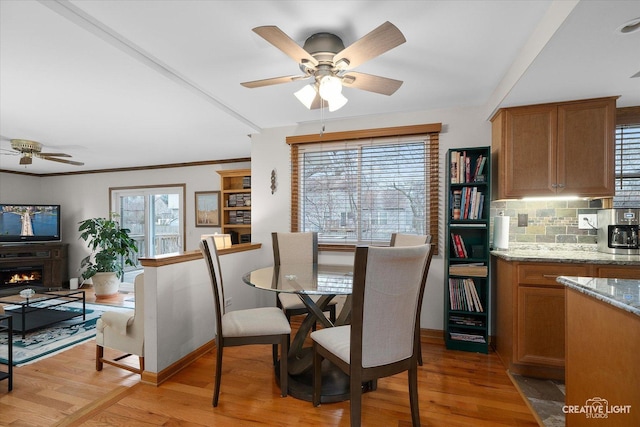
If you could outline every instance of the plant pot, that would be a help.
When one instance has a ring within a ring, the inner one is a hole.
[[[97,273],[91,277],[93,285],[96,298],[102,298],[116,295],[119,289],[120,281],[116,273],[114,272],[103,272]]]

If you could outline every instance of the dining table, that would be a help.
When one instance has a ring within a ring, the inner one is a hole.
[[[288,392],[291,396],[311,402],[313,395],[313,357],[312,348],[309,344],[308,335],[318,323],[323,327],[332,327],[345,325],[349,323],[351,311],[351,296],[353,280],[353,265],[330,265],[306,263],[308,264],[283,264],[262,268],[246,273],[243,277],[243,282],[256,288],[278,293],[295,293],[309,311],[291,341],[288,356]],[[322,379],[321,402],[325,403],[349,400],[349,377],[325,359],[322,366]],[[323,314],[329,303],[337,296],[344,296],[344,302],[334,323]],[[363,384],[363,391],[371,391],[375,386],[374,382]],[[275,369],[279,370],[279,364],[275,364]]]

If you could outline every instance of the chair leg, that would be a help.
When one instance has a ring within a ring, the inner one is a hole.
[[[289,335],[282,335],[281,342],[280,367],[280,377],[281,397],[287,397],[288,391],[288,353],[289,339]]]
[[[314,341],[313,346],[313,391],[312,402],[314,407],[320,406],[320,399],[322,384],[321,373],[321,369],[322,357],[318,353],[316,349],[316,344]]]
[[[96,345],[96,370],[100,372],[103,368],[103,364],[102,360],[104,355],[104,349],[101,345]]]
[[[278,348],[277,344],[273,344],[272,347],[272,357],[273,365],[275,366],[278,361]]]
[[[353,375],[353,372],[352,372],[349,379],[350,383],[350,427],[361,427],[362,397],[362,379],[361,375]]]
[[[332,305],[330,306],[329,307],[330,319],[332,323],[335,323],[336,319],[336,305]]]
[[[216,365],[215,380],[213,400],[213,406],[217,408],[218,402],[220,389],[221,379],[221,373],[223,349],[223,345],[219,342],[217,343],[216,358]]]
[[[140,375],[141,374],[144,372],[145,365],[144,362],[144,358],[143,356],[139,356]]]
[[[410,404],[412,420],[412,427],[420,427],[419,403],[418,398],[417,366],[415,365],[409,369],[408,374]]]
[[[422,354],[421,343],[421,339],[419,331],[419,328],[416,328],[416,331],[414,344],[416,348],[417,352],[417,362],[419,366],[423,366]]]

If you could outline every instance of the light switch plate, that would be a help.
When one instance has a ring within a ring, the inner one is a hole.
[[[519,227],[527,227],[528,225],[528,214],[524,213],[526,214],[518,214],[518,218],[517,225]]]
[[[578,223],[579,229],[597,229],[597,214],[578,214]]]

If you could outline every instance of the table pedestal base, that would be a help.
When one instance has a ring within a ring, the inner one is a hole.
[[[350,377],[343,372],[329,361],[324,360],[322,364],[322,378],[321,403],[331,403],[349,400],[350,396]],[[313,369],[309,370],[300,374],[288,376],[288,394],[293,397],[306,401],[311,402],[313,398]],[[375,381],[370,381],[362,385],[364,393],[375,390]],[[279,364],[275,365],[276,374],[276,378],[279,378]]]

